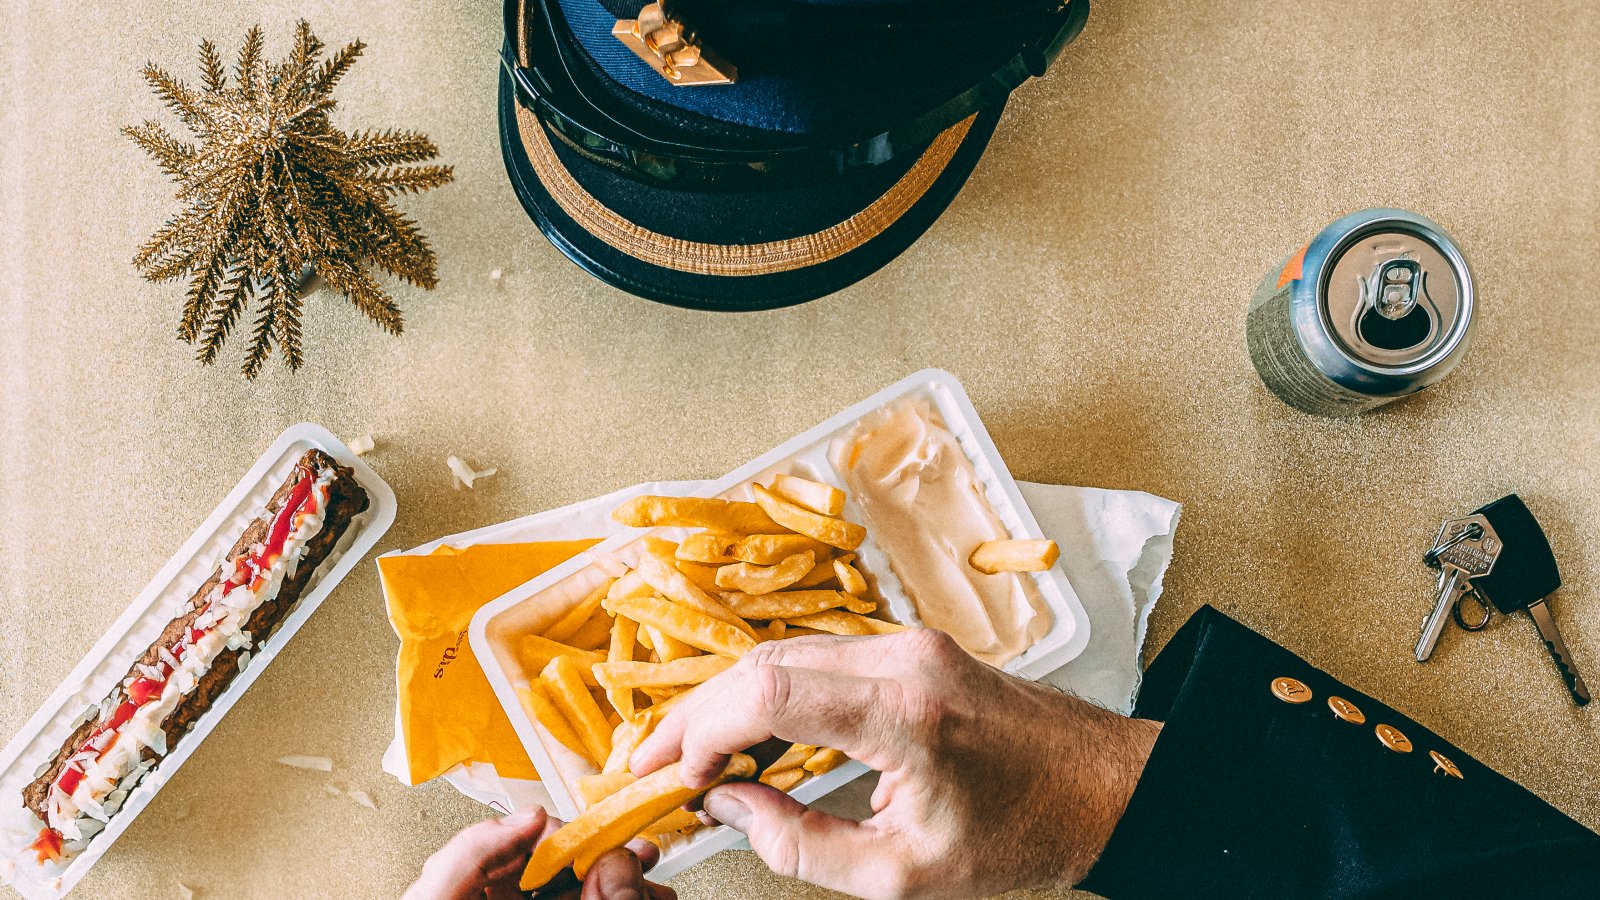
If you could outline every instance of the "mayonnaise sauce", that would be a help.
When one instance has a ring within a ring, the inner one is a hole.
[[[969,566],[968,558],[980,543],[1011,537],[986,498],[974,467],[929,400],[909,396],[864,419],[831,447],[831,460],[862,509],[873,541],[885,552],[924,625],[946,631],[973,656],[999,667],[1018,657],[1051,629],[1054,619],[1032,577],[1011,573],[987,575]]]

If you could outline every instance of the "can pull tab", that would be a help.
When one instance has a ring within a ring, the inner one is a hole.
[[[1388,260],[1379,264],[1370,279],[1368,292],[1373,309],[1386,319],[1399,320],[1410,314],[1417,304],[1422,278],[1421,266],[1417,261],[1401,257]]]

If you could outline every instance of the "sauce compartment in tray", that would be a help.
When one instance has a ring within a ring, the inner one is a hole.
[[[751,500],[753,483],[768,485],[775,474],[790,474],[837,487],[848,494],[841,518],[867,526],[867,536],[856,550],[856,564],[880,602],[874,617],[915,626],[922,622],[891,561],[875,538],[872,519],[832,458],[837,443],[866,418],[900,401],[921,402],[936,413],[972,467],[978,489],[1009,538],[1035,539],[1044,537],[960,384],[953,376],[938,370],[924,370],[888,388],[719,479],[685,496]],[[524,666],[517,645],[522,635],[541,632],[584,601],[597,587],[635,563],[650,537],[678,542],[699,528],[658,527],[621,532],[484,606],[475,616],[469,633],[472,646],[553,800],[556,814],[570,820],[583,808],[576,790],[577,780],[596,771],[589,761],[567,749],[525,711],[517,693],[540,675]],[[1079,656],[1088,640],[1088,617],[1062,572],[1054,566],[1047,571],[1010,576],[1027,580],[1051,615],[1049,628],[1003,668],[1022,677],[1039,678]],[[666,841],[656,875],[664,878],[739,842],[743,836],[727,827],[707,828]],[[835,770],[805,778],[789,792],[804,803],[814,800],[868,771],[864,765],[851,760]]]

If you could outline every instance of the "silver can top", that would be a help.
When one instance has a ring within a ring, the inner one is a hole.
[[[1412,217],[1398,218],[1376,216],[1346,234],[1332,249],[1322,268],[1319,310],[1340,351],[1360,366],[1400,373],[1414,373],[1456,356],[1467,334],[1472,310],[1472,282],[1458,248],[1441,231]]]

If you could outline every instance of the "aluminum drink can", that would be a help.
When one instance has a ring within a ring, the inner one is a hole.
[[[1423,390],[1447,376],[1459,362],[1468,345],[1473,324],[1474,294],[1470,271],[1458,246],[1430,219],[1398,209],[1374,208],[1348,214],[1321,231],[1301,250],[1267,273],[1255,292],[1247,316],[1246,333],[1250,359],[1268,388],[1286,403],[1307,412],[1327,416],[1352,416]]]

